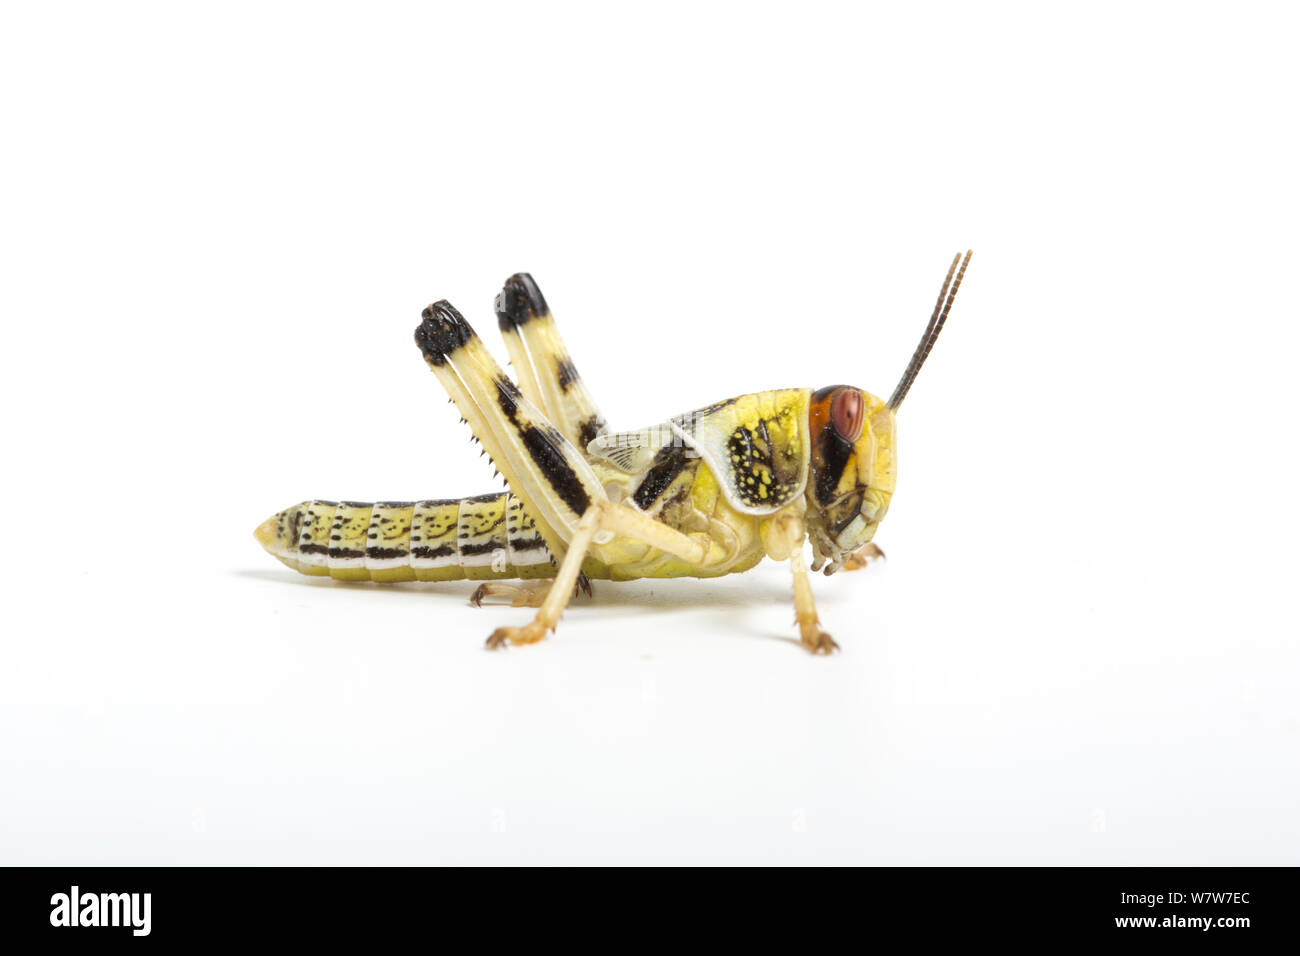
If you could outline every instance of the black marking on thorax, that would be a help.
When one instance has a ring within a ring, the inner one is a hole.
[[[687,449],[681,445],[667,445],[659,450],[640,484],[632,495],[635,505],[646,512],[670,486],[687,464]]]
[[[734,477],[733,489],[742,502],[751,506],[775,505],[788,501],[800,475],[800,461],[790,448],[776,447],[772,441],[766,421],[760,418],[755,428],[737,426],[727,440],[727,460]]]
[[[670,419],[671,423],[680,427],[689,434],[693,434],[696,423],[721,410],[735,404],[738,399],[732,398],[713,403],[707,406],[678,415]]]

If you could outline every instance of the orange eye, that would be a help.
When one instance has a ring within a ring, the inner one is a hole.
[[[846,441],[856,442],[862,432],[865,416],[865,405],[861,393],[856,389],[846,388],[838,393],[833,399],[830,411],[830,420],[837,434]]]

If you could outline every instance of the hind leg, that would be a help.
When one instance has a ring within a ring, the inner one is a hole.
[[[532,277],[526,273],[519,273],[507,280],[495,303],[500,329],[523,395],[546,414],[564,436],[584,453],[588,443],[606,431],[605,420],[577,370],[561,336],[550,309]]]
[[[497,363],[462,316],[446,301],[427,307],[415,337],[424,358],[515,495],[521,500],[553,555],[562,556],[580,520],[593,503],[606,500],[605,489],[589,463],[538,407],[528,401]]]

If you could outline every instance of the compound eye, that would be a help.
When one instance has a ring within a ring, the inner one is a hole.
[[[865,416],[865,403],[860,392],[856,389],[846,388],[838,393],[832,401],[830,412],[830,420],[837,434],[846,441],[856,442],[862,432]]]

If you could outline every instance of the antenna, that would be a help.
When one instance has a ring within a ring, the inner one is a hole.
[[[925,362],[947,319],[949,312],[972,256],[972,251],[968,250],[963,259],[960,253],[954,256],[928,324],[908,365],[886,406],[891,410],[895,410],[901,405],[918,373]]]

